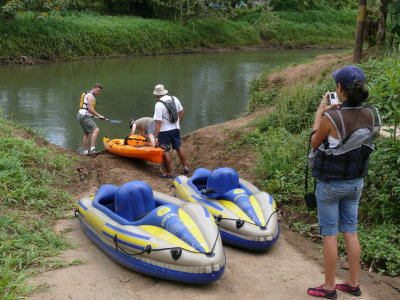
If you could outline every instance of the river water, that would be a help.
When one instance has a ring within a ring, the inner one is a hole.
[[[185,114],[181,127],[182,134],[210,125],[233,119],[243,113],[250,99],[248,82],[263,71],[276,66],[300,61],[327,52],[322,50],[267,50],[245,52],[209,53],[153,56],[56,63],[22,66],[0,66],[0,106],[5,114],[11,118],[38,131],[48,141],[72,150],[82,151],[82,140],[83,134],[76,117],[81,93],[90,89],[95,82],[101,82],[104,88],[97,98],[96,110],[107,118],[122,120],[122,124],[113,124],[103,121],[95,120],[101,130],[96,147],[103,150],[102,136],[113,138],[125,138],[130,132],[128,123],[129,119],[147,116],[152,117],[156,100],[153,94],[154,86],[162,82],[169,93],[179,98],[184,108]]]

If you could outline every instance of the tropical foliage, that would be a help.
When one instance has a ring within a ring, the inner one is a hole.
[[[58,14],[62,10],[67,9],[69,4],[70,4],[70,0],[64,0],[66,1],[60,0],[10,0],[3,5],[1,9],[1,14],[5,17],[10,18],[22,13],[22,11],[32,11],[34,14],[34,19],[40,18],[45,19],[50,14]]]

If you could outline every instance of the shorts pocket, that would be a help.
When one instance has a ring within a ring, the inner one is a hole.
[[[348,188],[345,187],[340,185],[332,184],[325,184],[324,189],[327,200],[335,201],[342,198],[346,196],[348,192]]]

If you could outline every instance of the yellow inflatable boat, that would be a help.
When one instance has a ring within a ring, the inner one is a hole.
[[[239,177],[234,169],[223,167],[211,171],[204,168],[200,168],[195,171],[191,178],[181,175],[176,177],[173,183],[175,188],[175,196],[185,201],[190,202],[198,203],[204,206],[214,217],[220,228],[223,242],[251,250],[259,251],[263,251],[271,247],[278,239],[280,231],[276,205],[271,195],[262,191],[247,181]]]
[[[224,271],[226,261],[219,230],[211,214],[199,204],[187,203],[165,194],[153,191],[149,185],[142,181],[131,181],[119,187],[112,185],[105,185],[101,186],[94,197],[84,197],[79,200],[76,211],[82,228],[92,241],[117,262],[131,269],[148,275],[171,280],[195,284],[205,284],[216,280],[221,277]]]

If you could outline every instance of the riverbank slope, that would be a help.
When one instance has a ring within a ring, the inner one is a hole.
[[[278,204],[280,221],[283,226],[280,238],[271,250],[265,253],[254,253],[227,246],[225,250],[227,258],[227,268],[221,279],[207,286],[190,286],[152,278],[130,271],[116,263],[95,246],[85,235],[75,218],[60,219],[55,224],[55,229],[59,232],[68,232],[67,237],[78,246],[64,252],[58,257],[67,261],[83,259],[82,264],[41,273],[32,283],[39,284],[48,283],[31,295],[33,299],[155,299],[167,296],[168,298],[223,299],[230,297],[240,297],[248,300],[257,297],[275,299],[311,299],[306,294],[306,288],[318,285],[323,282],[323,272],[322,257],[318,246],[296,233],[289,231],[286,226],[287,216]],[[255,171],[258,154],[252,146],[244,144],[240,134],[254,129],[253,122],[271,112],[274,108],[266,108],[234,120],[200,129],[183,136],[183,145],[192,171],[201,167],[212,169],[223,166],[235,168],[240,176],[257,185],[258,176]],[[102,184],[120,185],[130,180],[144,180],[155,190],[172,195],[172,179],[162,179],[158,176],[162,171],[161,165],[115,156],[105,152],[87,157],[61,149],[59,151],[72,154],[77,158],[75,182],[61,186],[71,193],[75,203],[84,195],[93,195]],[[400,278],[382,276],[362,269],[361,280],[363,299],[394,299],[399,296]],[[326,55],[306,64],[287,68],[276,74],[277,78],[289,73],[286,84],[290,85],[307,76],[313,76],[330,64],[347,64],[352,56],[344,56]],[[346,281],[348,273],[347,264],[341,260],[338,264],[338,281]],[[179,175],[183,172],[176,154],[172,154],[174,174]],[[340,293],[340,299],[353,299],[344,293]]]

